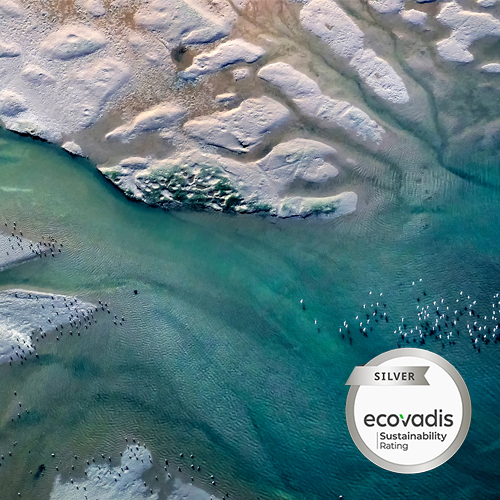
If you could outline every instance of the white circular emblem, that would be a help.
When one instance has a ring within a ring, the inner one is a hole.
[[[351,385],[347,398],[346,409],[347,424],[352,438],[359,449],[367,458],[380,467],[397,473],[419,473],[438,467],[454,455],[466,438],[471,418],[471,403],[467,387],[457,370],[447,361],[438,355],[421,349],[406,348],[389,351],[376,357],[366,364],[355,368],[346,385]]]

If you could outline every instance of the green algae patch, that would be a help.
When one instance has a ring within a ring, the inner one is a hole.
[[[206,165],[181,165],[177,164],[167,168],[162,167],[154,169],[147,169],[136,176],[136,182],[143,194],[143,200],[150,205],[170,207],[176,207],[181,205],[186,208],[197,210],[213,209],[220,211],[239,211],[243,206],[243,198],[228,178],[224,176],[223,171],[218,167]]]
[[[315,203],[311,204],[310,208],[311,214],[312,215],[318,215],[323,214],[327,215],[329,214],[333,214],[337,211],[338,207],[338,203],[336,200],[335,202]]]

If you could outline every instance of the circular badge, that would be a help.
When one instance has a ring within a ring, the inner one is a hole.
[[[404,348],[386,352],[376,357],[366,364],[355,368],[346,384],[351,386],[346,402],[346,418],[350,434],[358,449],[371,461],[382,468],[399,473],[420,473],[437,467],[452,457],[461,446],[467,434],[471,418],[471,401],[466,385],[457,370],[445,359],[431,352],[414,348]]]

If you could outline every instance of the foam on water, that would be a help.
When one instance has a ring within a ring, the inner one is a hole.
[[[30,192],[33,190],[29,189],[25,189],[19,188],[14,187],[2,186],[0,189],[1,190],[5,192]]]

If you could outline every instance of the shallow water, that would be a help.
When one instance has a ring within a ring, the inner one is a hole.
[[[53,259],[39,259],[0,273],[0,288],[17,287],[75,295],[91,302],[106,301],[112,314],[101,313],[96,324],[76,336],[41,344],[38,361],[0,366],[0,453],[6,455],[0,468],[2,498],[48,499],[54,481],[56,462],[66,481],[71,476],[82,477],[86,459],[104,454],[117,463],[127,436],[145,441],[156,462],[146,479],[163,475],[163,459],[183,468],[182,477],[220,496],[229,491],[231,498],[331,498],[342,493],[345,499],[420,498],[494,499],[500,496],[497,455],[500,447],[496,419],[500,409],[497,386],[499,345],[489,345],[478,354],[466,339],[444,349],[439,342],[424,345],[452,362],[467,382],[473,403],[472,427],[463,446],[451,460],[436,470],[416,475],[399,475],[382,470],[365,459],[352,443],[345,424],[344,407],[348,389],[344,384],[354,366],[398,345],[394,331],[401,317],[411,316],[425,288],[427,300],[454,300],[462,289],[487,311],[492,295],[500,290],[500,243],[497,237],[499,192],[493,187],[477,185],[442,171],[440,195],[420,207],[408,207],[397,195],[390,206],[374,214],[353,215],[337,220],[293,220],[200,213],[168,213],[129,201],[84,160],[74,159],[56,147],[2,131],[0,142],[0,223],[15,221],[24,234],[36,240],[49,234],[64,244],[64,252]],[[341,324],[363,311],[362,305],[381,292],[391,321],[364,336],[354,330],[352,346],[338,334]],[[14,419],[19,401],[30,413]],[[202,472],[190,472],[191,452]],[[123,326],[113,324],[113,315],[126,317]],[[154,485],[165,495],[168,487],[161,481]],[[47,470],[36,479],[35,473],[42,462]],[[217,477],[217,487],[210,485],[210,473]]]

